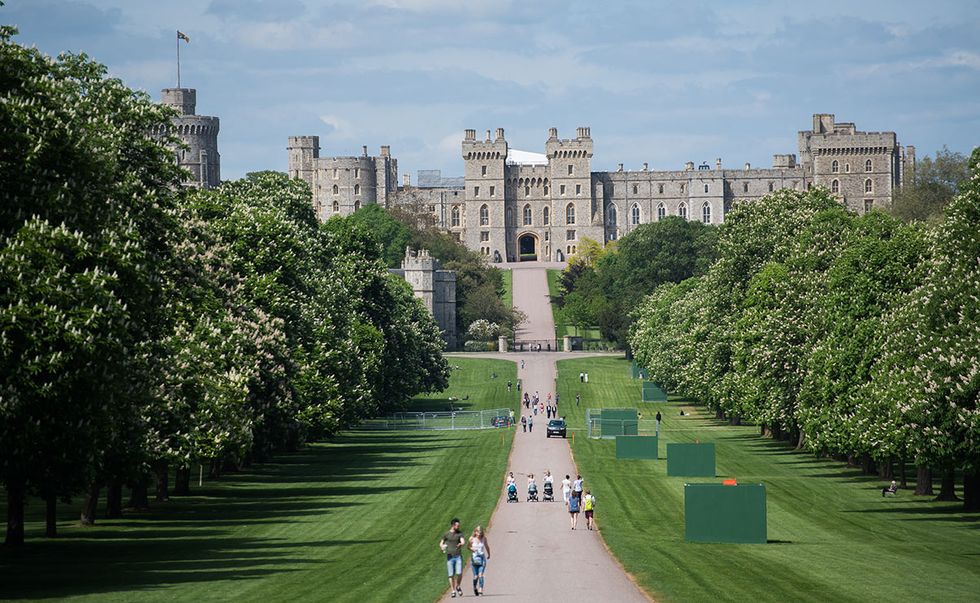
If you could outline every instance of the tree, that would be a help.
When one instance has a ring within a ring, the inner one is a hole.
[[[935,160],[927,156],[917,163],[914,174],[903,186],[896,191],[892,202],[891,213],[902,220],[935,220],[941,218],[944,209],[954,197],[962,184],[969,180],[969,168],[967,158],[960,153],[951,151],[944,146],[942,150],[936,152]]]

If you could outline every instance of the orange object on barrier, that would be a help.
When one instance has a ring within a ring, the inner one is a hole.
[[[733,478],[731,479],[727,479],[723,480],[723,485],[728,486],[736,486],[737,484],[737,480]]]

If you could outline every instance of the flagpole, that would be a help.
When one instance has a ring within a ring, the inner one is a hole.
[[[180,45],[180,38],[179,33],[176,38],[176,45],[177,67],[177,88],[180,88],[180,55],[179,51]]]

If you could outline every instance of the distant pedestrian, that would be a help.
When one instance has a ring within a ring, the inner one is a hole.
[[[579,406],[581,398],[581,396],[578,392],[576,395],[576,406]]]
[[[533,430],[533,417],[528,417],[528,432],[532,432]]]
[[[557,391],[555,394],[555,406],[557,409],[558,402],[559,404],[560,395]]]
[[[520,365],[522,370],[525,368],[525,362],[522,358]]]
[[[515,411],[512,409],[509,410],[508,423],[508,427],[514,424]]]
[[[536,404],[533,409],[533,414],[536,416],[538,412],[538,407]]]
[[[509,394],[512,390],[512,383],[513,382],[509,381],[507,383],[507,390]]]
[[[484,575],[488,559],[490,558],[490,546],[481,526],[476,526],[469,540],[469,547],[472,552],[471,561],[473,576],[473,581],[474,595],[479,596],[483,594],[484,584]]]
[[[461,550],[465,543],[465,539],[460,529],[460,520],[457,518],[452,518],[450,530],[443,534],[439,544],[441,550],[446,556],[446,564],[448,572],[448,578],[453,597],[462,596],[461,582],[462,574],[462,559]]]
[[[584,372],[580,372],[580,382],[584,382],[585,378],[585,374]]]
[[[572,498],[577,498],[581,501],[583,489],[583,480],[581,475],[577,475],[577,478],[573,481],[572,486]]]
[[[586,490],[583,502],[583,508],[587,522],[587,526],[589,530],[594,530],[594,520],[595,498],[591,493],[590,490]]]
[[[563,500],[567,507],[569,503],[571,490],[571,482],[570,477],[567,473],[565,477],[562,481],[562,492]]]
[[[522,414],[521,421],[523,432],[527,432],[527,417],[523,415]]]
[[[571,529],[574,530],[577,524],[577,519],[580,509],[580,504],[581,502],[579,498],[573,496],[569,501],[568,506],[568,510],[570,514],[570,519]]]
[[[584,382],[588,383],[589,381],[589,376],[588,372],[585,372],[584,375]]]
[[[655,416],[656,424],[656,435],[659,436],[662,417],[661,413],[658,411]]]
[[[551,417],[551,407],[549,406],[547,407],[546,408],[546,414],[548,419],[552,418]]]
[[[522,389],[522,384],[520,379],[519,381],[518,379],[516,389],[517,387],[517,392],[520,393]]]

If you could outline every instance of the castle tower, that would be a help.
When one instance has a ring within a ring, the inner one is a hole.
[[[220,185],[220,155],[218,151],[217,138],[220,126],[218,117],[196,115],[196,90],[187,88],[168,88],[162,90],[162,104],[175,109],[179,114],[173,121],[174,133],[188,148],[175,150],[178,165],[191,173],[191,177],[186,181],[184,185],[206,188],[214,187]]]
[[[319,156],[319,136],[290,136],[287,143],[288,163],[288,175],[292,178],[301,178],[312,186],[316,161]]]
[[[555,252],[550,259],[557,259],[559,250],[565,259],[577,249],[578,242],[584,235],[599,241],[604,241],[602,229],[603,221],[604,194],[601,186],[593,192],[591,172],[591,159],[593,155],[593,141],[588,127],[578,127],[575,139],[558,139],[556,129],[551,129],[546,144],[546,155],[548,159],[551,185],[550,191],[553,216],[551,238]]]
[[[505,220],[506,164],[508,145],[504,137],[504,128],[497,128],[496,135],[492,140],[489,129],[485,140],[477,141],[476,130],[466,129],[462,146],[462,155],[465,165],[465,202],[466,246],[484,254],[492,261],[504,261],[507,257],[507,245]]]

